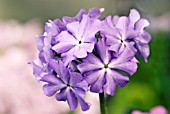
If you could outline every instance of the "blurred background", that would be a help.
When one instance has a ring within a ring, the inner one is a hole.
[[[105,8],[103,15],[103,17],[109,15],[128,15],[131,8],[137,9],[143,17],[149,20],[151,24],[148,29],[152,36],[152,40],[150,44],[151,52],[148,63],[147,64],[140,60],[140,64],[137,72],[134,76],[130,77],[131,79],[125,88],[117,88],[117,92],[114,97],[109,97],[107,104],[108,114],[129,114],[133,110],[149,111],[153,107],[160,105],[164,106],[170,112],[170,0],[0,0],[0,114],[99,114],[99,108],[98,95],[88,93],[87,97],[87,101],[93,102],[90,110],[84,113],[78,108],[74,113],[69,111],[67,104],[63,102],[57,102],[54,97],[49,98],[44,95],[42,89],[41,91],[42,86],[39,82],[38,84],[32,74],[32,68],[27,63],[37,58],[38,52],[36,46],[36,39],[35,35],[39,35],[43,34],[44,25],[47,20],[53,20],[56,18],[60,18],[65,15],[70,16],[75,16],[81,8],[85,8],[87,10],[92,7]]]

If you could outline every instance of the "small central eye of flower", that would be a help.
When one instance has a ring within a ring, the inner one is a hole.
[[[81,41],[77,42],[80,44],[83,42]]]
[[[108,64],[104,64],[104,68],[108,68]]]
[[[121,41],[120,39],[121,43],[125,42],[121,39]]]
[[[67,85],[66,83],[67,87],[71,87],[68,83]]]

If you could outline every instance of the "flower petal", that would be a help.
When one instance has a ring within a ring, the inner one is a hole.
[[[133,40],[137,40],[142,43],[149,43],[151,41],[151,37],[149,33],[145,31],[142,32],[144,33],[142,33]]]
[[[121,74],[120,73],[113,70],[110,72],[110,76],[111,74],[116,84],[121,88],[123,87],[128,83],[129,79],[128,77]]]
[[[82,47],[88,52],[91,53],[93,51],[94,47],[95,44],[93,43],[82,43]]]
[[[81,46],[77,46],[73,49],[75,49],[74,54],[75,57],[78,58],[85,58],[87,55],[87,51],[85,50],[86,49]]]
[[[147,59],[150,53],[149,45],[146,43],[136,42],[136,45],[138,49],[139,53],[142,58],[144,58],[145,62],[147,62]]]
[[[124,71],[129,74],[132,75],[136,72],[137,68],[138,67],[136,63],[132,62],[126,62],[124,63],[120,64],[122,63],[114,65],[114,68],[120,70]]]
[[[106,82],[104,86],[103,87],[104,91],[109,95],[113,96],[115,94],[116,90],[116,84],[114,80],[113,79],[111,74],[109,74],[108,70],[106,73]]]
[[[78,104],[78,100],[76,96],[75,95],[72,90],[68,90],[67,95],[67,101],[69,105],[71,111],[73,111],[77,108]]]
[[[48,96],[52,96],[58,91],[63,88],[64,88],[64,85],[59,85],[49,84],[45,84],[43,87],[44,94]]]
[[[66,93],[67,88],[62,88],[64,89],[61,89],[59,93],[56,94],[56,99],[59,101],[66,101],[67,99],[67,91]]]
[[[52,47],[52,49],[59,53],[62,53],[67,51],[71,48],[77,44],[76,39],[70,34],[66,31],[61,32],[56,38],[56,41],[59,41],[59,43],[58,43]]]
[[[80,88],[84,90],[85,91],[87,91],[88,87],[88,83],[84,80],[78,83],[72,84],[72,87],[75,88]]]
[[[87,63],[96,64],[100,66],[104,65],[103,64],[100,59],[93,54],[91,53],[89,53],[87,57],[83,59],[82,59],[84,63]]]
[[[62,19],[64,23],[71,23],[77,21],[81,21],[83,14],[87,14],[86,13],[85,9],[81,9],[78,14],[74,17],[72,17],[64,16]]]
[[[98,79],[100,77],[104,77],[104,75],[105,71],[103,70],[97,70],[93,72],[89,72],[91,73],[84,77],[86,78],[84,80],[90,85],[94,84]]]
[[[105,17],[107,18],[101,22],[103,23],[100,25],[102,25],[100,29],[102,30],[100,30],[102,34],[112,35],[112,36],[116,37],[120,37],[120,35],[118,31],[116,29],[111,16],[107,16],[109,17]],[[116,21],[116,23],[117,23],[117,22]]]
[[[143,32],[143,29],[148,26],[150,25],[149,21],[145,19],[140,19],[136,24],[135,26],[136,30],[140,31],[138,32]]]
[[[129,17],[130,21],[130,25],[129,26],[133,28],[134,28],[135,23],[140,19],[140,15],[137,10],[133,9],[131,9],[130,12]]]
[[[108,49],[108,47],[106,47],[104,40],[100,40],[99,42],[98,40],[96,47],[97,45],[97,50],[99,54],[101,59],[104,63],[104,64],[108,64],[108,62],[109,62],[111,58],[111,54]]]
[[[78,23],[80,22],[75,21],[77,22],[74,22],[67,24],[67,27],[68,31],[72,33],[75,37],[76,39],[79,35],[79,32],[78,34],[80,24]],[[70,40],[71,42],[71,39]],[[78,38],[78,40],[79,40],[79,39]]]
[[[53,85],[57,84],[58,85],[63,84],[62,80],[59,78],[51,74],[46,74],[48,75],[44,75],[41,79],[40,81],[47,82],[51,84],[55,84]]]
[[[89,17],[92,18],[99,18],[101,15],[100,9],[98,8],[90,8],[88,14]]]
[[[96,19],[90,19],[89,18],[89,17],[85,16],[87,15],[83,15],[83,18],[86,18],[90,20],[88,20],[88,24],[87,22],[85,29],[84,27],[84,31],[82,38],[83,41],[86,42],[96,42],[95,34],[100,30],[100,26],[101,24],[100,20]],[[83,28],[79,28],[79,30],[83,29]]]
[[[81,74],[76,72],[69,72],[70,75],[69,84],[72,84],[70,85],[81,82],[82,80],[83,79]]]
[[[85,73],[90,71],[94,71],[103,67],[105,65],[100,66],[97,64],[85,63],[81,63],[83,64],[79,64],[77,67],[80,72],[84,74]]]
[[[88,103],[87,102],[86,103],[84,99],[85,91],[81,89],[75,89],[73,90],[80,103],[81,107],[82,110],[85,111],[89,109],[90,107]]]
[[[110,66],[114,66],[114,64],[122,63],[125,62],[130,61],[133,57],[134,59],[135,53],[135,52],[128,47],[125,48],[125,49],[120,55],[117,59],[112,59],[110,63],[109,64]]]
[[[101,76],[99,76],[97,80],[91,85],[90,91],[93,92],[98,93],[102,93],[103,91],[103,86],[106,80],[105,81],[105,76],[103,75]]]
[[[69,76],[68,70],[64,65],[62,61],[57,61],[53,59],[51,59],[49,63],[49,66],[53,69],[54,69],[57,74],[59,75],[62,80],[62,82],[63,80],[65,84],[68,84]]]
[[[121,35],[121,37],[126,38],[126,29],[127,31],[129,21],[127,17],[123,16],[121,17],[120,17],[116,25],[116,27],[119,31]]]

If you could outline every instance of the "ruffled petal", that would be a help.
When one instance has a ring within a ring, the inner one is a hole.
[[[103,91],[103,86],[105,83],[106,82],[104,74],[99,75],[101,76],[98,75],[98,79],[91,85],[90,90],[92,92],[98,93],[102,93]]]
[[[82,81],[81,82],[72,84],[72,87],[78,89],[76,88],[80,88],[84,90],[85,91],[87,91],[88,87],[88,83],[84,80]]]
[[[81,9],[78,14],[74,17],[71,17],[65,16],[62,18],[63,22],[67,24],[67,23],[71,23],[77,21],[81,21],[83,14],[87,14],[86,13],[85,9]]]
[[[67,101],[69,105],[71,111],[73,111],[77,108],[78,104],[78,100],[76,96],[75,95],[72,90],[68,90],[67,93]]]
[[[150,53],[149,45],[146,43],[136,42],[136,45],[139,52],[139,54],[143,59],[144,57],[144,61],[147,62],[148,57]]]
[[[78,34],[80,24],[78,24],[80,23],[76,21],[76,22],[71,23],[67,24],[67,27],[68,31],[72,33],[75,37],[76,38],[79,36],[79,32]],[[76,39],[78,40],[79,40],[81,39]],[[70,40],[71,42],[71,39]]]
[[[81,46],[77,46],[73,49],[75,49],[74,54],[75,57],[78,58],[85,58],[87,55],[87,51]]]
[[[110,63],[109,64],[109,65],[114,66],[114,64],[124,63],[125,62],[130,61],[133,57],[134,59],[135,53],[135,52],[128,47],[125,48],[125,49],[120,55],[117,59],[112,59]]]
[[[77,42],[75,38],[70,34],[66,31],[61,32],[56,38],[56,41],[59,41],[59,43],[58,43],[52,47],[53,50],[59,53],[61,53],[65,52],[69,50],[77,44]]]
[[[94,84],[98,79],[100,77],[104,77],[104,75],[105,71],[103,70],[97,70],[93,72],[89,72],[91,73],[86,76],[85,74],[85,79],[84,80],[90,85]]]
[[[120,39],[111,35],[105,35],[106,37],[106,45],[110,45],[108,46],[113,45],[119,43],[120,43]]]
[[[92,18],[99,18],[101,15],[100,9],[98,8],[90,8],[88,14],[89,17]]]
[[[49,66],[55,70],[55,71],[60,77],[65,84],[68,84],[69,76],[68,70],[64,65],[62,61],[57,61],[53,59],[51,59],[49,63]]]
[[[83,61],[83,63],[87,63],[96,64],[100,66],[104,65],[103,64],[100,59],[93,54],[91,53],[90,52],[86,58],[82,59]]]
[[[114,80],[113,79],[111,74],[109,74],[108,70],[106,73],[106,82],[104,86],[103,87],[104,91],[109,95],[113,96],[115,94],[116,90],[116,84]]]
[[[45,84],[43,87],[44,94],[47,96],[53,96],[56,92],[65,87],[64,85],[59,85],[49,84]]]
[[[59,93],[56,94],[56,99],[59,101],[66,101],[67,99],[67,90],[66,92],[67,88],[62,88],[64,89],[61,89]]]
[[[124,63],[116,64],[111,68],[113,68],[124,71],[129,74],[132,75],[136,72],[138,66],[137,65],[135,62],[126,62]]]
[[[83,79],[81,74],[76,72],[69,72],[70,75],[69,84],[72,84],[70,85],[81,82],[82,80]]]
[[[137,36],[134,40],[137,40],[142,43],[149,43],[151,41],[151,37],[149,33],[145,31],[142,32],[142,33]]]
[[[116,25],[116,27],[119,31],[121,35],[121,36],[123,39],[126,38],[126,32],[128,27],[129,21],[127,17],[123,16],[121,17],[120,17]]]
[[[96,64],[87,63],[83,63],[77,66],[77,67],[80,72],[84,74],[84,73],[97,70],[103,67],[104,65],[103,66],[99,66]]]
[[[104,40],[103,39],[99,41],[98,41],[96,45],[97,47],[97,49],[101,59],[104,63],[105,64],[106,64],[110,61],[111,57],[111,53],[109,52],[108,48],[105,44]]]
[[[129,28],[130,27],[134,28],[135,23],[140,19],[140,15],[137,10],[133,9],[131,9],[130,12],[129,16],[130,22]]]
[[[85,91],[81,89],[73,89],[74,92],[80,103],[81,107],[82,110],[85,111],[89,109],[90,107],[88,103],[87,102],[86,103],[84,99]]]
[[[128,77],[121,74],[120,73],[113,70],[110,72],[110,74],[113,78],[116,84],[121,88],[125,86],[129,81],[129,78]]]
[[[100,29],[101,33],[105,35],[105,34],[114,36],[115,37],[120,37],[120,35],[118,31],[116,29],[114,24],[113,23],[112,17],[111,16],[107,16],[109,17],[105,17],[107,18],[101,22],[101,26],[102,25]]]
[[[89,19],[87,23],[85,28],[84,28],[84,32],[82,38],[83,41],[86,42],[96,42],[95,34],[100,30],[101,21],[97,19]],[[83,18],[88,18],[86,19],[90,18],[85,15],[83,15]],[[83,28],[80,28],[80,30],[83,29]]]
[[[141,19],[136,23],[135,28],[135,29],[141,32],[143,32],[143,29],[148,26],[150,25],[149,21],[145,19]]]
[[[57,84],[57,85],[64,84],[61,79],[51,74],[46,74],[48,75],[43,76],[40,81],[46,82],[54,85]]]
[[[93,51],[94,47],[95,44],[93,43],[84,43],[81,45],[87,52],[91,53]]]

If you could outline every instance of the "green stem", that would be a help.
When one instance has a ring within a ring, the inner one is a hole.
[[[107,114],[106,109],[106,101],[105,97],[104,92],[103,93],[99,93],[100,104],[100,108],[101,114]]]

